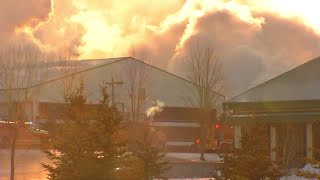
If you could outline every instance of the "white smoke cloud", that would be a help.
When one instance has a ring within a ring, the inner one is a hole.
[[[163,109],[165,105],[165,103],[159,100],[157,100],[155,105],[153,106],[152,106],[145,111],[147,112],[145,112],[147,117],[152,117],[156,114],[161,112]]]

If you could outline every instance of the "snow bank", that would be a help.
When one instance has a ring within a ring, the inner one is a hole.
[[[307,171],[313,173],[320,174],[320,167],[318,167],[320,166],[316,167],[311,164],[307,164],[303,167],[305,168],[302,168],[303,171]]]
[[[320,167],[315,167],[310,164],[306,164],[303,168],[300,169],[303,171],[308,171],[308,172],[320,174]],[[306,178],[301,177],[294,175],[289,175],[291,176],[287,176],[281,177],[281,179],[279,180],[309,180]]]

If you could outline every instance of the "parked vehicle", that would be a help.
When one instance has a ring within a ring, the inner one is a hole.
[[[222,152],[230,152],[233,150],[234,146],[234,131],[233,126],[231,126],[226,124],[216,123],[215,128],[215,135],[216,147],[217,151]]]

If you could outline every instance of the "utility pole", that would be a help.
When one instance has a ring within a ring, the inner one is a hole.
[[[115,103],[114,98],[115,95],[114,94],[114,86],[117,85],[125,84],[121,81],[115,82],[113,76],[111,82],[106,82],[107,85],[111,85],[112,95],[112,105],[116,104]]]

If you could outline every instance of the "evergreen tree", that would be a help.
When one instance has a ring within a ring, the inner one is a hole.
[[[151,133],[149,124],[145,123],[144,128],[143,136],[142,140],[138,140],[134,153],[135,158],[137,159],[138,169],[138,175],[139,173],[138,179],[147,180],[149,180],[154,177],[160,177],[162,173],[169,169],[168,161],[165,158],[165,154],[163,150],[152,143],[152,135]]]
[[[48,157],[52,160],[53,165],[42,164],[43,166],[48,172],[48,178],[52,180],[72,180],[76,179],[81,180],[93,179],[97,180],[116,179],[127,179],[123,177],[124,173],[121,173],[122,169],[125,165],[126,154],[126,147],[119,134],[119,131],[122,127],[122,116],[115,107],[110,105],[106,87],[102,86],[101,89],[101,99],[97,107],[91,108],[86,102],[86,97],[84,94],[84,87],[83,84],[66,98],[66,117],[64,126],[62,128],[62,132],[52,139],[51,144],[53,150],[46,152]]]
[[[235,149],[234,154],[227,154],[223,155],[224,159],[224,162],[221,166],[221,176],[217,179],[244,180],[280,179],[279,178],[281,175],[279,168],[277,168],[276,164],[271,162],[270,157],[269,143],[268,132],[267,133],[268,128],[265,124],[255,119],[253,119],[248,121],[248,125],[242,128],[243,133],[241,139],[241,149]]]

